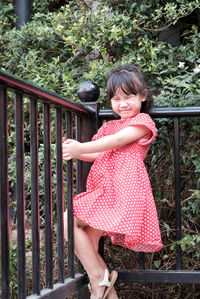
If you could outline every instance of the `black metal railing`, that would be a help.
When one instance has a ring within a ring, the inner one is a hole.
[[[182,254],[181,245],[177,243],[176,248],[176,270],[145,270],[145,254],[141,252],[139,255],[139,270],[119,270],[118,280],[125,282],[131,282],[154,283],[171,283],[200,284],[200,271],[190,271],[182,270]],[[180,119],[183,117],[200,117],[200,106],[194,106],[192,107],[185,107],[153,108],[149,114],[154,118],[169,118],[173,119],[174,151],[174,180],[175,194],[174,198],[175,204],[176,226],[176,241],[180,241],[182,237],[181,228],[181,184],[180,161]],[[99,119],[105,119],[107,120],[115,118],[113,111],[106,108],[106,110],[100,110],[99,115]]]
[[[27,294],[26,275],[26,262],[25,221],[26,214],[25,207],[25,201],[24,156],[24,102],[29,99],[30,136],[31,176],[31,224],[29,224],[32,228],[32,289],[30,298],[54,298],[56,297],[65,298],[77,290],[84,283],[83,275],[79,273],[75,277],[74,262],[72,200],[75,187],[77,193],[83,191],[87,174],[89,168],[87,164],[79,161],[77,166],[76,177],[77,187],[73,183],[74,179],[73,174],[74,169],[72,161],[67,162],[67,201],[69,228],[68,257],[68,278],[65,280],[64,259],[65,261],[63,230],[64,199],[63,186],[62,134],[64,130],[66,138],[77,138],[79,141],[90,140],[94,130],[93,126],[96,115],[93,111],[81,104],[78,104],[52,93],[48,92],[43,89],[27,83],[19,79],[4,72],[0,71],[0,156],[1,154],[0,167],[1,171],[0,178],[0,188],[1,226],[1,299],[10,298],[10,271],[9,240],[10,229],[9,226],[9,182],[8,173],[9,162],[8,139],[8,127],[10,119],[8,119],[8,113],[14,104],[15,116],[16,152],[16,198],[17,206],[16,210],[17,236],[17,280],[18,298],[26,298]],[[40,220],[39,159],[38,152],[39,146],[38,125],[38,121],[41,116],[42,113],[43,121],[44,168],[45,242],[45,250],[46,272],[45,290],[41,291],[40,256]],[[53,264],[53,225],[52,196],[51,136],[52,126],[52,118],[54,114],[56,142],[56,203],[57,235],[56,239],[57,247],[57,284],[54,284],[53,271],[55,271]],[[38,105],[41,102],[44,110],[39,112]],[[54,107],[54,113],[50,112]]]
[[[85,183],[90,164],[83,162],[77,161],[75,169],[72,161],[67,162],[67,167],[63,166],[62,155],[62,136],[64,131],[67,138],[76,138],[80,141],[90,140],[97,128],[98,121],[111,119],[115,117],[111,110],[102,110],[98,112],[96,103],[78,104],[19,79],[4,72],[0,71],[0,196],[1,222],[1,299],[11,299],[10,288],[9,226],[9,183],[8,174],[9,170],[8,129],[8,115],[9,111],[8,98],[15,97],[16,161],[16,192],[17,210],[17,240],[18,260],[17,264],[18,278],[17,286],[18,290],[18,298],[26,298],[27,294],[26,277],[26,262],[25,221],[26,212],[25,207],[24,148],[24,120],[23,103],[29,99],[30,109],[29,115],[30,121],[31,182],[32,248],[32,289],[28,298],[65,298],[81,289],[84,284],[84,277],[79,270],[75,270],[74,259],[72,202],[75,188],[77,194],[85,189]],[[145,270],[144,252],[139,254],[139,270],[119,270],[118,281],[133,282],[190,283],[200,283],[200,271],[183,271],[181,264],[181,247],[177,244],[176,257],[176,270]],[[196,107],[164,108],[153,108],[150,113],[153,118],[174,118],[174,158],[175,180],[176,240],[181,240],[181,201],[180,178],[180,136],[179,121],[181,117],[200,116],[200,106]],[[44,171],[45,239],[45,259],[46,263],[45,278],[45,288],[41,291],[40,270],[40,223],[39,162],[38,149],[39,145],[38,124],[39,114],[43,115]],[[53,227],[54,219],[53,215],[51,137],[52,127],[52,106],[55,111],[54,115],[56,142],[56,208],[57,234],[56,238],[57,250],[57,282],[55,283],[54,275],[55,270],[53,252],[53,240],[55,234]],[[67,264],[68,272],[67,279],[65,274],[64,263],[65,258],[63,232],[63,220],[64,204],[68,206],[68,249]],[[65,170],[67,174],[66,178],[67,200],[64,198],[63,183],[65,176]],[[79,298],[88,298],[87,292],[83,295],[79,294]],[[41,102],[44,110],[39,112],[38,106]],[[74,169],[76,173],[76,186],[74,186]]]

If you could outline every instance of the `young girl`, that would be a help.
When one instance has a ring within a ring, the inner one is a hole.
[[[156,137],[157,133],[154,123],[150,116],[146,113],[152,104],[141,72],[133,65],[122,65],[111,71],[107,83],[107,94],[113,110],[121,119],[113,120],[103,124],[91,141],[82,143],[69,139],[63,143],[63,157],[66,161],[75,158],[87,161],[94,161],[87,180],[87,191],[80,194],[74,198],[74,218],[75,252],[88,274],[90,280],[91,298],[118,298],[113,286],[117,276],[116,270],[109,274],[104,261],[98,253],[99,240],[101,236],[111,236],[112,244],[123,246],[135,251],[152,252],[159,251],[162,247],[156,209],[148,176],[143,161],[148,151],[150,145]],[[64,216],[65,237],[67,240],[67,211]]]

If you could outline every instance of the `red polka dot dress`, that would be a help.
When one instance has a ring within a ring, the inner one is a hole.
[[[110,121],[104,124],[93,138],[95,140],[108,135],[114,134],[128,126],[144,125],[150,129],[152,133],[151,139],[140,138],[135,142],[110,150],[100,153],[98,157],[93,164],[90,171],[87,182],[87,191],[80,194],[74,198],[74,214],[79,218],[92,227],[104,231],[104,235],[109,235],[113,244],[126,247],[135,251],[152,252],[159,251],[162,247],[161,239],[156,209],[152,192],[148,176],[143,161],[148,151],[150,144],[155,138],[157,134],[155,125],[149,114],[141,113],[132,118],[124,119]]]

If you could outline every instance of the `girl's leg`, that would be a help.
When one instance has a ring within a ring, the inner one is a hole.
[[[104,261],[103,259],[98,252],[99,243],[99,239],[100,239],[95,233],[95,229],[89,226],[83,228],[84,230],[87,234],[93,244],[95,250],[97,255],[97,258],[99,262],[99,265],[100,263],[103,269],[107,268],[107,266]],[[113,287],[110,292],[108,296],[109,299],[118,299],[118,297],[114,288],[115,287]]]
[[[105,268],[100,264],[95,250],[92,242],[85,231],[84,231],[83,227],[88,226],[84,222],[80,220],[76,217],[74,217],[74,239],[75,253],[81,262],[87,273],[89,277],[94,294],[101,297],[103,295],[105,287],[99,287],[98,282],[99,282],[103,279],[104,275]],[[64,215],[64,236],[67,241],[67,210]],[[93,233],[95,240],[98,240],[103,232],[96,230]]]

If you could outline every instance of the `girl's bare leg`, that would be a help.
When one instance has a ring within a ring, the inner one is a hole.
[[[104,261],[103,259],[98,252],[99,242],[100,237],[94,233],[95,229],[89,226],[85,227],[84,226],[84,230],[87,234],[93,244],[94,248],[96,252],[99,263],[99,265],[100,263],[103,269],[107,268],[107,266]],[[116,292],[114,288],[113,286],[108,296],[109,299],[118,299],[117,293]]]
[[[92,289],[95,295],[100,297],[103,295],[105,287],[99,287],[98,282],[99,282],[103,279],[104,275],[105,268],[100,264],[98,258],[92,242],[83,228],[87,225],[76,217],[74,217],[74,239],[75,253],[81,262],[87,273],[89,277]],[[67,212],[65,212],[64,217],[64,236],[67,241],[68,236],[67,235]],[[96,229],[93,233],[96,241],[101,236],[102,232],[97,230]]]

